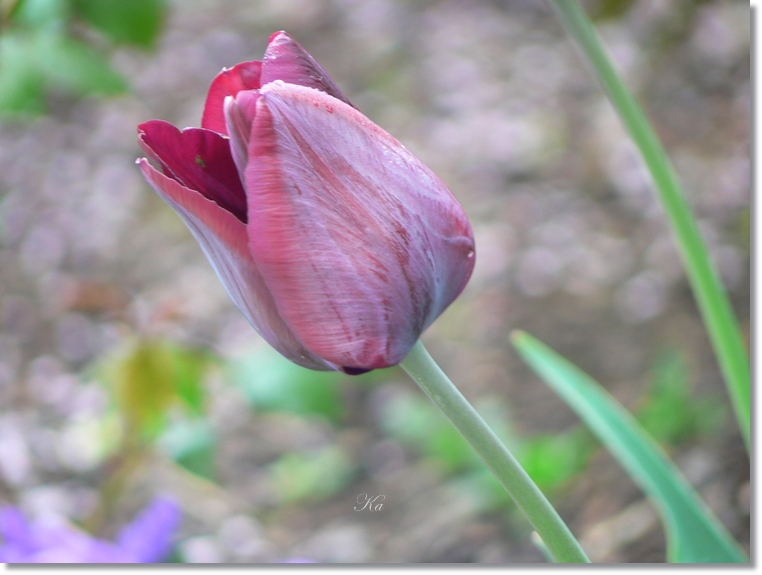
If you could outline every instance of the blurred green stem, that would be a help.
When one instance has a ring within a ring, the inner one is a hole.
[[[441,410],[481,457],[524,513],[556,560],[563,563],[585,563],[590,562],[581,547],[561,518],[526,472],[475,410],[429,355],[422,343],[418,341],[401,365],[427,395]]]
[[[677,239],[692,290],[705,323],[731,398],[732,403],[748,452],[750,431],[750,376],[749,361],[739,327],[726,292],[722,285],[669,159],[641,108],[616,72],[591,22],[576,0],[550,0],[555,7],[564,25],[581,47],[645,161]]]
[[[127,448],[116,456],[107,466],[109,472],[107,477],[100,487],[99,492],[99,502],[96,508],[89,516],[82,520],[81,525],[87,532],[94,534],[100,534],[118,501],[127,483],[146,460],[146,452],[143,448]]]

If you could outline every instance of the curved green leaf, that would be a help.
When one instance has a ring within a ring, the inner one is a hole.
[[[699,563],[716,563],[749,562],[743,551],[656,442],[651,438],[629,412],[588,375],[541,342],[526,333],[518,331],[512,335],[513,345],[528,365],[573,408],[655,504],[664,524],[668,540],[667,557],[670,562]]]
[[[592,24],[584,11],[575,0],[552,0],[563,23],[583,51],[635,144],[638,148],[651,175],[658,196],[665,210],[677,241],[691,287],[713,346],[748,452],[750,444],[750,370],[749,359],[733,309],[678,179],[666,153],[639,104],[617,74]]]

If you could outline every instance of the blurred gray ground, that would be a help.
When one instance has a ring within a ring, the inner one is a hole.
[[[134,95],[109,101],[57,102],[51,115],[30,125],[0,125],[0,501],[16,501],[31,514],[53,511],[78,520],[95,505],[99,460],[86,425],[105,410],[106,395],[81,372],[89,362],[135,334],[162,335],[232,357],[263,344],[235,309],[183,223],[143,182],[133,160],[140,155],[134,128],[142,121],[159,117],[180,126],[198,126],[207,85],[222,67],[261,57],[269,34],[284,28],[313,54],[357,107],[420,156],[454,190],[473,222],[477,245],[476,271],[464,294],[424,336],[433,356],[470,399],[498,396],[510,406],[512,425],[525,434],[567,430],[579,421],[518,359],[508,341],[516,327],[538,336],[599,380],[629,408],[643,395],[654,358],[663,349],[676,348],[687,357],[694,393],[725,397],[723,384],[662,212],[637,155],[592,76],[543,1],[241,0],[185,0],[174,2],[169,24],[156,53],[119,52],[114,63],[132,81]],[[272,561],[295,556],[338,562],[542,562],[522,521],[479,511],[434,468],[380,434],[374,419],[379,403],[400,389],[416,391],[401,371],[390,371],[387,385],[348,387],[349,418],[342,428],[286,416],[253,414],[231,387],[212,379],[211,420],[220,432],[220,488],[192,481],[158,461],[144,472],[135,492],[165,488],[180,496],[186,517],[180,538],[183,555],[188,561]],[[747,336],[749,331],[750,73],[750,14],[747,2],[637,0],[620,17],[598,20],[599,30],[625,79],[638,94],[675,164]],[[599,449],[588,471],[557,500],[559,510],[595,561],[664,561],[664,535],[648,502],[611,457]],[[672,455],[723,522],[749,548],[749,467],[735,423],[729,416],[720,433],[684,444]],[[278,453],[322,444],[341,443],[366,470],[343,493],[323,503],[271,506],[260,468]],[[352,512],[358,494],[384,493],[384,512]],[[144,501],[135,495],[115,517],[115,526]],[[587,2],[591,11],[610,3]]]

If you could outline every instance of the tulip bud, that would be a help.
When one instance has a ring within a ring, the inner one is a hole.
[[[158,119],[139,125],[139,141],[146,153],[162,167],[159,172],[144,157],[138,161],[144,176],[161,197],[178,212],[200,244],[235,304],[264,338],[287,358],[307,368],[359,373],[400,363],[426,328],[446,309],[465,287],[474,266],[473,230],[462,208],[447,187],[406,148],[354,108],[313,58],[283,31],[271,36],[263,61],[247,62],[221,72],[210,87],[200,128],[177,129]]]

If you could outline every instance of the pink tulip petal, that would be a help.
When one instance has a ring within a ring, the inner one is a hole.
[[[224,69],[216,76],[211,85],[206,100],[201,124],[203,128],[227,135],[223,106],[224,101],[227,96],[235,96],[239,91],[256,89],[260,88],[260,77],[263,63],[259,61],[242,62],[229,69]]]
[[[310,353],[301,343],[279,316],[276,305],[249,252],[246,225],[231,213],[197,192],[185,187],[175,180],[162,174],[142,158],[137,162],[145,178],[153,188],[182,218],[202,248],[234,303],[264,339],[290,360],[305,367],[318,370],[335,370],[335,366]]]
[[[248,143],[250,139],[250,134],[256,112],[256,103],[259,97],[259,90],[241,91],[235,98],[229,97],[225,99],[224,109],[230,141],[230,147],[234,162],[239,171],[242,175],[248,162]]]
[[[215,132],[203,129],[189,128],[181,131],[165,121],[153,120],[142,124],[138,128],[141,147],[154,159],[161,163],[164,173],[186,187],[199,192],[232,214],[245,223],[247,217],[246,196],[232,158],[228,139]]]
[[[249,160],[244,179],[248,193],[249,247],[283,318],[308,350],[350,372],[383,367],[400,363],[425,328],[453,301],[464,287],[473,268],[473,236],[465,213],[445,185],[401,144],[353,108],[320,91],[276,81],[261,87],[249,148]]]
[[[325,71],[300,44],[284,32],[280,31],[272,35],[269,40],[262,64],[261,85],[277,80],[282,80],[283,82],[318,89],[346,103],[351,105],[339,88]]]

